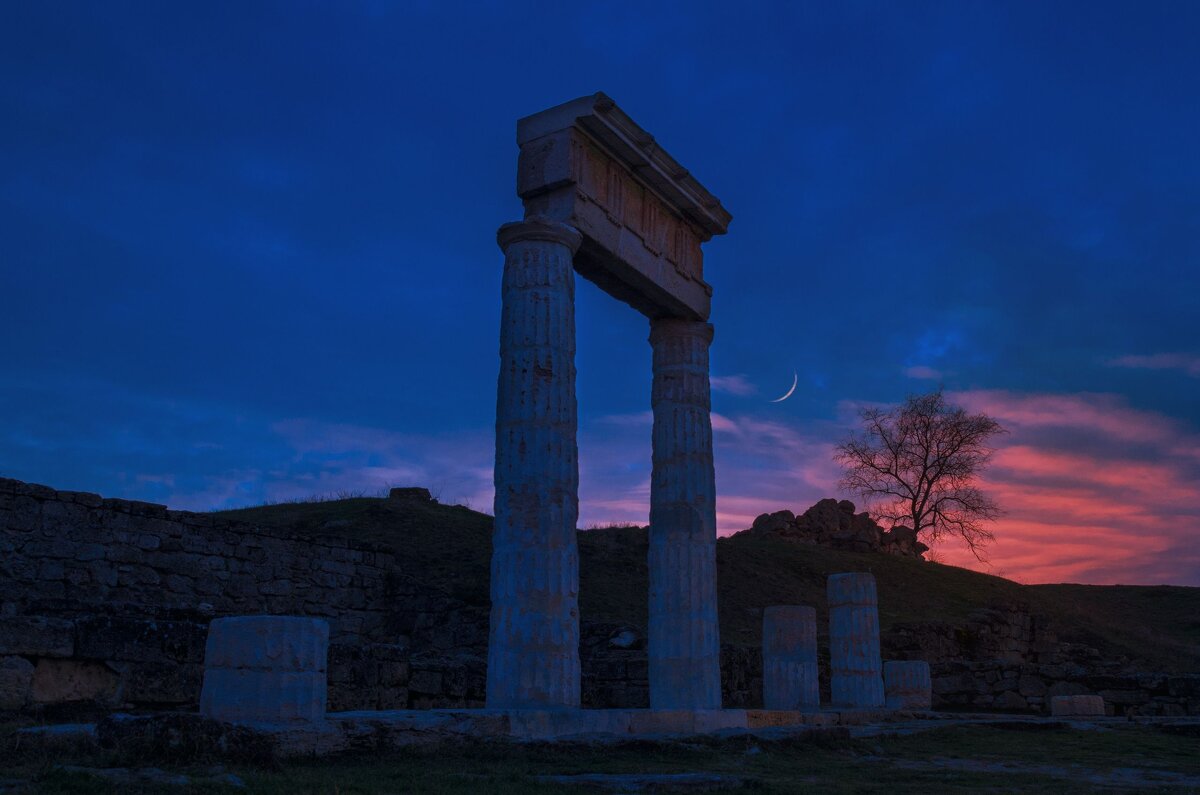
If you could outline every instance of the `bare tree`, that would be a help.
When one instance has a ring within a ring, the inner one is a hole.
[[[984,547],[995,539],[984,523],[1001,516],[1001,508],[975,485],[979,474],[993,453],[992,438],[1007,431],[997,421],[985,414],[967,414],[963,408],[946,403],[941,388],[934,393],[909,397],[904,404],[890,410],[871,408],[861,411],[863,429],[838,446],[835,458],[846,470],[838,486],[864,499],[875,520],[908,525],[930,542],[949,536],[959,537],[979,560],[984,560]]]

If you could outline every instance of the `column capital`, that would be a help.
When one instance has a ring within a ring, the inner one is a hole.
[[[569,248],[573,256],[582,243],[582,234],[573,227],[540,215],[535,215],[520,221],[503,224],[497,232],[497,242],[504,251],[513,243],[534,240],[542,240],[561,244]]]
[[[713,339],[714,332],[712,323],[681,318],[666,317],[651,320],[651,329],[649,340],[652,345],[656,345],[662,339],[684,337],[701,338],[705,344],[710,344]]]

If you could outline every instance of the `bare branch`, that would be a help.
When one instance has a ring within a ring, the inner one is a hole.
[[[995,539],[984,525],[1002,515],[998,505],[974,485],[993,453],[992,438],[1007,432],[996,420],[984,414],[969,415],[963,408],[946,404],[941,389],[928,395],[910,396],[903,405],[887,411],[878,408],[864,409],[860,414],[864,429],[836,447],[835,459],[845,470],[838,486],[866,501],[872,516],[878,521],[908,524],[930,542],[949,536],[958,537],[979,560],[984,560],[984,548]]]

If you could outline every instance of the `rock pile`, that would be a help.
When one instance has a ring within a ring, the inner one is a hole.
[[[865,552],[883,552],[899,556],[921,558],[928,547],[917,539],[917,534],[912,528],[898,526],[886,531],[874,521],[867,512],[857,513],[854,503],[848,500],[839,501],[826,497],[798,516],[787,510],[759,515],[748,532],[776,535],[806,543],[811,543],[838,549]]]

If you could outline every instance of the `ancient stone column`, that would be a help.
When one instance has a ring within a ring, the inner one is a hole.
[[[819,707],[819,687],[817,651],[816,610],[809,606],[772,606],[764,609],[762,646],[763,666],[763,694],[764,708],[770,710],[799,710]]]
[[[836,705],[864,708],[881,707],[885,702],[880,649],[876,586],[874,578],[870,573],[845,573],[832,575],[828,578],[827,593],[830,623],[831,702]]]
[[[323,720],[327,701],[327,659],[329,627],[325,620],[316,618],[262,615],[221,618],[211,621],[206,643],[204,676],[199,710],[203,716],[226,722],[311,723]]]
[[[930,668],[928,662],[911,660],[909,661],[889,661],[884,664],[883,669],[886,705],[888,709],[923,710],[931,709],[932,692]]]
[[[650,341],[653,349],[653,442],[649,544],[649,621],[648,644],[650,700],[653,709],[720,709],[721,703],[716,578],[716,528],[708,350],[713,334],[711,325],[703,322],[666,318],[651,321]]]
[[[575,389],[574,255],[582,239],[573,227],[536,217],[500,227],[497,238],[505,254],[497,409],[493,553],[491,567],[491,607],[486,698],[488,708],[548,708],[580,706],[577,521],[578,500],[577,407]]]

